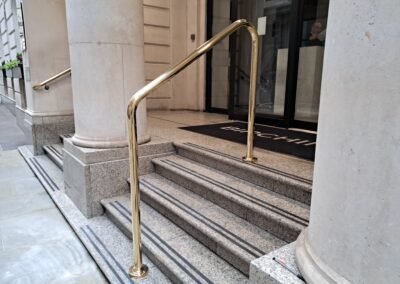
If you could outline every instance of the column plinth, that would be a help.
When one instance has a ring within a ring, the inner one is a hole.
[[[125,193],[129,191],[127,180],[129,175],[127,110],[128,104],[133,94],[145,84],[144,70],[144,48],[143,35],[144,31],[143,14],[143,2],[127,0],[112,1],[106,0],[88,0],[82,1],[66,0],[66,8],[72,79],[73,100],[75,119],[75,135],[64,142],[64,176],[66,193],[87,218],[100,215],[103,211],[100,201],[105,198],[111,197]],[[146,131],[146,100],[139,105],[136,118],[139,144],[143,144],[151,140]]]

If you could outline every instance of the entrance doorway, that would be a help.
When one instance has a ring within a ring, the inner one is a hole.
[[[260,35],[260,53],[258,87],[256,106],[256,122],[288,128],[292,127],[316,130],[317,126],[324,50],[327,22],[329,0],[248,0],[244,1],[236,0],[209,0],[208,7],[208,36],[210,37],[234,20],[241,18],[247,19],[257,25],[259,30],[264,32]],[[218,46],[207,58],[207,91],[206,110],[213,112],[227,112],[231,119],[247,120],[251,43],[248,33],[244,31],[238,31],[235,35]]]

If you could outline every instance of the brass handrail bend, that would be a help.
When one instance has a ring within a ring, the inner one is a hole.
[[[172,78],[228,36],[244,26],[251,35],[252,45],[251,66],[249,100],[248,123],[247,148],[246,156],[242,158],[246,162],[253,162],[257,159],[253,155],[254,126],[256,91],[258,67],[259,40],[257,31],[253,24],[244,19],[241,19],[234,22],[209,40],[201,45],[184,59],[176,65],[172,67],[142,88],[135,93],[132,97],[127,108],[128,124],[129,150],[130,176],[131,201],[132,209],[132,224],[134,265],[129,268],[129,275],[134,278],[139,279],[145,277],[148,272],[148,267],[142,263],[141,230],[139,205],[140,203],[140,196],[138,170],[139,165],[138,160],[137,125],[136,114],[139,103],[151,92],[168,80]]]
[[[42,88],[46,89],[47,91],[49,88],[49,83],[51,83],[59,78],[63,76],[71,73],[71,68],[69,68],[57,74],[42,82],[38,84],[36,84],[32,87],[34,90],[38,90]]]

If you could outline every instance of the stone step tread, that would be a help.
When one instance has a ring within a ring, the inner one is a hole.
[[[140,177],[141,196],[143,200],[186,231],[216,253],[247,275],[250,261],[282,246],[287,243],[280,239],[226,210],[218,206],[196,194],[162,177],[155,173]]]
[[[244,275],[185,232],[145,203],[141,201],[142,241],[143,252],[170,278],[173,283],[247,283],[248,279]],[[102,203],[106,210],[106,213],[109,217],[121,230],[125,234],[130,238],[132,234],[131,227],[131,213],[130,196],[127,194],[116,197],[103,200]]]
[[[298,175],[293,174],[257,163],[243,163],[242,159],[214,149],[208,148],[204,146],[189,142],[174,142],[174,145],[177,149],[177,153],[181,149],[200,154],[203,158],[211,158],[218,159],[232,166],[238,167],[243,170],[253,172],[258,174],[263,175],[269,178],[273,178],[287,182],[295,184],[300,185],[306,190],[311,191],[312,180]]]
[[[130,284],[134,283],[128,273],[128,269],[133,263],[132,243],[110,219],[103,215],[91,219],[81,224],[74,220],[74,228],[76,233],[108,281],[106,283],[122,283]],[[164,273],[158,269],[156,265],[144,255],[143,262],[147,264],[149,268],[149,272],[143,283],[163,283],[168,284],[172,283]],[[87,282],[79,282],[82,283],[89,283]]]
[[[279,218],[287,218],[303,226],[307,226],[309,219],[309,206],[305,204],[279,194],[251,183],[227,174],[221,172],[209,167],[176,155],[172,155],[152,160],[154,163],[162,167],[166,167],[178,174],[184,175],[194,181],[201,184],[211,191],[214,191],[234,201],[242,204],[246,207],[270,214],[272,212],[282,217]]]
[[[275,192],[308,205],[311,203],[311,197],[312,181],[303,177],[263,165],[256,163],[246,163],[240,158],[200,145],[189,142],[185,143],[174,143],[175,148],[178,155],[207,166],[214,169],[236,177],[251,183]],[[301,168],[297,170],[301,171]]]
[[[50,158],[52,160],[53,160],[56,165],[61,169],[63,168],[63,144],[59,143],[60,144],[54,144],[42,146],[45,152]]]

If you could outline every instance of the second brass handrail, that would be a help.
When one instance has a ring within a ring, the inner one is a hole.
[[[139,90],[133,95],[129,103],[127,111],[128,121],[129,157],[130,169],[130,180],[132,215],[132,230],[134,265],[129,268],[129,275],[134,278],[139,279],[145,277],[148,272],[148,267],[142,263],[141,230],[139,205],[140,203],[140,197],[138,167],[139,167],[138,158],[137,127],[136,114],[139,103],[152,91],[159,87],[162,84],[176,75],[228,36],[240,28],[244,26],[251,35],[252,43],[251,68],[250,81],[248,123],[247,148],[246,156],[242,159],[247,162],[253,162],[257,159],[253,155],[254,123],[258,65],[259,40],[257,31],[253,24],[244,19],[241,19],[234,22],[209,40],[201,45],[184,59]]]
[[[71,73],[71,68],[69,68],[57,74],[42,82],[34,85],[32,88],[35,90],[40,90],[38,89],[45,88],[47,91],[49,88],[48,84],[51,83],[59,78],[63,76]]]

